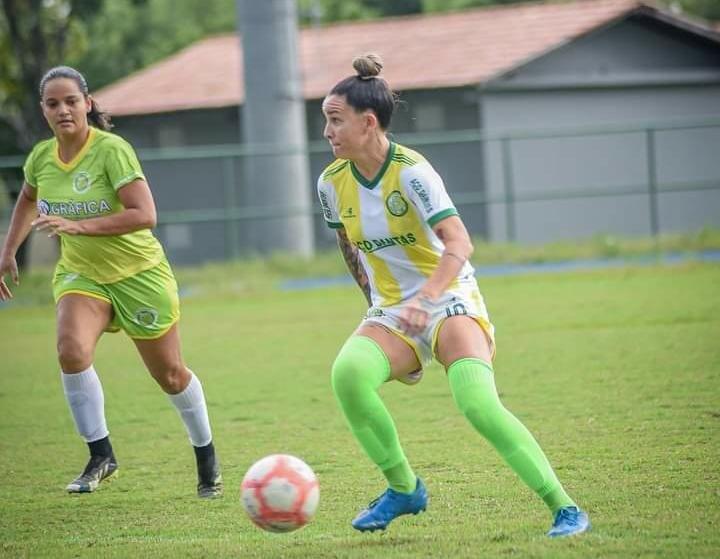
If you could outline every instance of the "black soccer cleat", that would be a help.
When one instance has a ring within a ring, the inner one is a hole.
[[[212,443],[206,447],[201,448],[206,451],[199,454],[196,446],[198,476],[197,493],[199,498],[206,498],[210,499],[222,496],[223,490],[223,481],[219,463],[216,457]]]
[[[117,475],[118,465],[114,455],[108,456],[91,456],[83,472],[77,478],[67,485],[66,490],[70,493],[90,493],[95,491],[101,482]]]

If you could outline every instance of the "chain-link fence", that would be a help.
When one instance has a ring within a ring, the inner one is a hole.
[[[486,132],[470,130],[425,134],[402,134],[392,139],[424,153],[441,175],[471,233],[494,241],[536,242],[587,237],[598,233],[634,236],[697,230],[705,226],[720,226],[720,117],[701,119],[573,129]],[[254,253],[253,222],[270,219],[280,228],[288,217],[312,211],[316,247],[333,244],[335,235],[324,226],[318,210],[308,210],[306,203],[287,202],[282,208],[262,206],[253,201],[257,193],[243,183],[243,161],[250,157],[278,155],[278,148],[237,144],[181,148],[140,150],[139,155],[155,195],[159,211],[158,234],[173,262],[184,264],[230,259]],[[0,159],[0,180],[10,192],[19,190],[23,157],[4,157]],[[308,147],[312,184],[332,158],[326,142],[311,142]],[[316,208],[314,186],[307,195],[312,198],[311,208]],[[10,208],[3,210],[6,225]]]

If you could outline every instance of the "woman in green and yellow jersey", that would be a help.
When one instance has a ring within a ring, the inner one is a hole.
[[[4,276],[19,283],[15,253],[32,228],[60,238],[61,252],[53,280],[57,319],[57,345],[63,389],[78,431],[88,444],[91,456],[83,472],[66,487],[71,494],[93,492],[101,481],[114,475],[118,468],[106,425],[103,390],[93,364],[96,345],[103,332],[124,330],[135,344],[148,370],[180,413],[195,452],[198,475],[198,496],[215,497],[222,493],[222,478],[215,454],[204,394],[200,381],[182,360],[178,330],[179,308],[177,285],[161,245],[151,232],[156,223],[156,209],[150,189],[132,146],[120,137],[109,132],[109,120],[89,94],[85,78],[73,68],[62,66],[48,70],[39,85],[42,112],[54,136],[37,144],[26,160],[23,185],[0,256],[0,301],[13,297]]]
[[[399,515],[419,513],[427,508],[427,490],[410,465],[399,442],[395,425],[377,391],[384,382],[395,379],[411,385],[421,380],[422,368],[434,357],[444,366],[455,402],[474,428],[493,445],[519,477],[543,500],[553,515],[552,537],[579,534],[590,528],[588,517],[565,492],[538,443],[520,421],[502,405],[497,394],[492,363],[495,351],[494,331],[468,259],[473,249],[468,233],[437,172],[421,154],[390,141],[386,135],[397,99],[385,80],[378,76],[383,65],[375,55],[367,55],[352,62],[357,74],[340,81],[324,99],[322,109],[326,119],[325,134],[337,159],[325,169],[318,181],[318,192],[326,224],[337,231],[338,243],[351,272],[371,305],[366,317],[340,350],[331,370],[334,394],[356,439],[386,478],[389,488],[351,522],[360,531],[382,530]]]

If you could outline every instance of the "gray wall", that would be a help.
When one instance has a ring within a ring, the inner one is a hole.
[[[257,206],[248,190],[243,187],[242,157],[203,157],[193,158],[178,151],[176,157],[158,160],[159,153],[152,150],[206,146],[210,152],[213,146],[237,144],[240,136],[240,112],[237,107],[117,118],[115,131],[130,141],[139,152],[157,204],[161,222],[170,218],[173,223],[159,225],[157,233],[174,263],[189,264],[253,254],[253,219],[234,220],[229,228],[220,222],[199,221],[177,224],[175,212],[193,210],[217,215],[217,210],[235,205],[250,209]],[[394,139],[399,142],[408,133],[448,131],[479,127],[476,88],[459,88],[445,90],[401,92],[402,102],[392,124]],[[474,192],[481,182],[476,168],[466,165],[467,161],[478,162],[482,156],[480,143],[455,145],[439,143],[424,145],[418,149],[438,168],[452,194]],[[321,111],[321,99],[307,102],[308,137],[323,146],[312,150],[310,164],[312,208],[317,207],[314,185],[320,173],[332,160],[332,155],[322,136],[324,121]],[[327,228],[317,212],[314,223],[317,246],[323,248],[335,245],[335,233]],[[475,206],[462,213],[471,231],[477,235],[485,235],[484,213],[477,213]]]
[[[115,126],[114,131],[129,140],[136,149],[227,144],[236,144],[240,137],[240,120],[237,106],[213,109],[184,111],[160,114],[116,117],[112,119]]]
[[[401,92],[403,102],[392,125],[393,139],[421,151],[440,172],[472,234],[499,241],[511,238],[525,243],[586,237],[597,234],[649,235],[656,224],[660,231],[689,231],[708,225],[720,226],[720,189],[720,162],[715,149],[720,143],[720,126],[656,129],[662,122],[720,120],[720,44],[642,17],[634,17],[594,32],[480,87]],[[253,220],[269,217],[267,212],[252,219],[218,222],[232,206],[251,214],[256,204],[242,182],[242,157],[215,157],[210,152],[238,143],[241,117],[236,107],[116,119],[118,132],[138,147],[164,222],[157,230],[175,264],[188,264],[252,254]],[[323,120],[318,99],[307,102],[308,137],[311,142],[310,171],[312,183],[332,158],[322,139]],[[317,212],[314,222],[318,247],[331,246],[335,240]],[[193,145],[205,153],[177,151],[170,160],[147,148],[169,148]],[[460,138],[453,133],[475,129],[475,136]],[[658,191],[656,199],[648,194],[651,182]],[[509,184],[514,203],[506,205]],[[193,217],[179,212],[198,211]]]
[[[503,200],[509,192],[518,200],[510,208],[500,201],[489,206],[489,237],[497,241],[512,238],[521,242],[538,242],[591,236],[597,234],[646,235],[652,232],[653,203],[648,192],[653,179],[658,190],[656,222],[661,232],[684,231],[720,224],[720,190],[701,190],[709,185],[720,186],[720,164],[715,148],[720,140],[720,127],[658,130],[651,139],[646,131],[595,133],[592,129],[618,129],[683,120],[702,121],[720,118],[720,46],[642,19],[631,19],[584,37],[488,85],[481,100],[485,131],[493,137],[507,136],[506,153],[511,171],[507,173],[501,140],[488,141],[485,146],[487,193],[493,200]],[[555,137],[535,137],[526,131],[566,129]],[[572,195],[575,199],[552,199],[551,193]]]

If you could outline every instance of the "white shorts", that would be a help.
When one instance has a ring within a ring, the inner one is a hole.
[[[369,308],[362,324],[370,322],[381,324],[406,341],[413,349],[422,367],[426,367],[432,360],[435,354],[437,339],[440,327],[445,319],[454,316],[464,315],[475,319],[486,335],[490,344],[493,357],[495,353],[494,327],[490,321],[483,298],[473,278],[472,282],[464,282],[457,288],[449,290],[437,300],[435,307],[431,313],[427,326],[420,334],[409,336],[402,331],[399,326],[399,317],[406,303],[385,307],[374,306]]]

